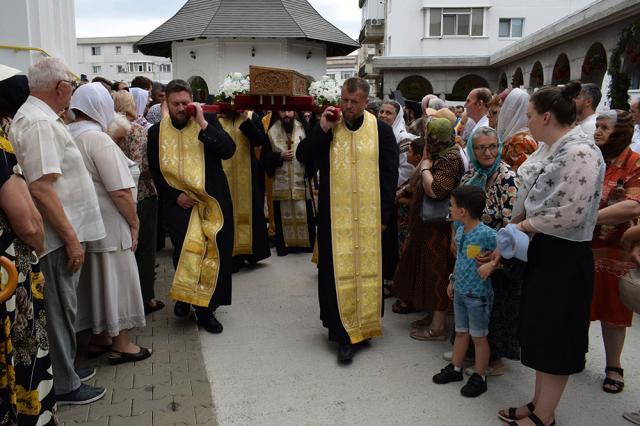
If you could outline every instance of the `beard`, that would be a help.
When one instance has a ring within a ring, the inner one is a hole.
[[[170,112],[169,115],[173,126],[180,129],[185,127],[190,119],[190,117],[186,112],[175,115],[174,114]]]
[[[285,132],[289,134],[293,132],[294,127],[294,123],[293,119],[291,119],[285,118],[287,119],[282,119],[282,124],[285,131]]]

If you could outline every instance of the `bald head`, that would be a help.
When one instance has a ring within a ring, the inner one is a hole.
[[[630,110],[633,120],[636,125],[640,125],[640,98],[636,98],[631,104],[631,110]]]

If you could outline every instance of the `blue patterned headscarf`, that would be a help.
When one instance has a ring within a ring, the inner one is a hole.
[[[498,137],[494,129],[486,126],[483,126],[475,129],[469,138],[466,148],[470,163],[473,167],[472,171],[473,175],[467,180],[466,185],[473,185],[485,189],[489,179],[496,171],[499,167],[501,162],[503,145],[501,140]],[[498,146],[498,150],[496,158],[493,164],[489,167],[483,167],[477,160],[473,146],[475,135],[480,132],[488,132],[494,134],[496,138]]]

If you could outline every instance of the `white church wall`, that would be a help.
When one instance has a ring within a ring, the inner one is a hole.
[[[77,71],[74,0],[3,0],[3,9],[11,13],[7,15],[0,26],[0,44],[14,46],[41,48],[52,56],[61,58],[73,71]],[[17,51],[10,49],[0,49],[0,63],[25,71],[32,64],[44,56],[38,52]]]

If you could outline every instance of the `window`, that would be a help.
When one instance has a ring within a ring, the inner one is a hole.
[[[117,72],[120,73],[126,73],[127,71],[125,66],[123,65],[118,65],[117,68]]]
[[[122,47],[120,46],[115,46],[115,54],[117,55],[121,55],[122,51]]]
[[[132,52],[134,53],[138,53],[138,49],[137,46],[133,45],[132,48]]]
[[[161,73],[170,73],[171,71],[171,64],[165,63],[167,64],[160,64],[158,65],[160,74]]]
[[[499,38],[521,38],[523,34],[523,26],[524,18],[501,18],[499,21]]]
[[[348,79],[355,76],[355,72],[353,71],[342,71],[341,74],[341,79],[344,80]]]
[[[97,74],[101,73],[101,66],[99,65],[94,65],[93,64],[92,69],[93,74]]]
[[[484,15],[484,8],[431,8],[429,11],[429,20],[428,25],[430,37],[455,36],[470,36],[475,37],[484,35],[483,27]]]
[[[146,63],[146,72],[153,72],[153,64],[151,63]]]
[[[91,48],[92,56],[100,56],[101,54],[101,47],[99,46],[94,46],[92,47]]]
[[[129,63],[129,72],[134,73],[140,73],[145,72],[145,63],[135,63],[131,62],[133,63]]]

